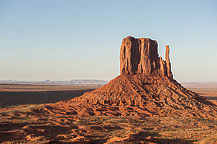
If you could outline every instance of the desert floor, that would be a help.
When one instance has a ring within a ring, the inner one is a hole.
[[[112,143],[112,144],[119,143],[163,143],[161,144],[169,143],[173,144],[186,143],[217,143],[217,121],[209,119],[200,119],[184,117],[146,117],[142,118],[130,117],[110,117],[106,116],[98,117],[94,116],[88,117],[81,117],[68,114],[63,114],[48,116],[39,111],[40,109],[44,107],[46,103],[51,103],[63,100],[67,100],[82,95],[84,92],[91,91],[99,86],[83,86],[61,85],[31,85],[27,84],[25,85],[0,85],[0,143],[59,143],[87,143],[91,144]],[[217,88],[188,88],[198,93],[214,103],[217,104]]]

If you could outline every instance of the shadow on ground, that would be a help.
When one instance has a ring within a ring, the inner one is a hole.
[[[72,99],[72,98],[80,96],[87,92],[94,90],[95,89],[89,89],[85,90],[76,90],[58,91],[49,91],[31,92],[0,92],[0,107],[7,106],[15,105],[34,104],[35,104],[54,103],[59,101]]]

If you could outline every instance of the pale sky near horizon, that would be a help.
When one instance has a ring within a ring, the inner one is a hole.
[[[0,80],[60,80],[83,79],[100,79],[109,80],[119,75],[119,52],[122,39],[127,36],[142,37],[147,37],[158,41],[158,48],[160,55],[164,57],[165,47],[166,44],[170,45],[171,51],[170,53],[171,57],[172,68],[175,78],[179,81],[217,81],[217,0],[116,0],[16,0],[0,0]]]

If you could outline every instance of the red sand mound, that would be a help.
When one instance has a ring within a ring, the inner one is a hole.
[[[44,109],[51,114],[68,114],[86,116],[90,116],[94,115],[99,116],[137,116],[141,117],[148,116],[185,116],[203,118],[214,118],[217,114],[217,106],[205,100],[205,98],[201,97],[197,94],[186,89],[173,79],[173,75],[171,71],[171,66],[169,56],[169,48],[167,45],[166,54],[166,62],[158,55],[157,42],[150,39],[144,38],[136,39],[132,37],[126,37],[122,43],[120,57],[120,67],[121,75],[112,80],[107,84],[91,92],[86,93],[82,96],[66,101],[59,102],[55,104],[50,104]]]

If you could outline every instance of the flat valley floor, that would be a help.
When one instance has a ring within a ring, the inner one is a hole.
[[[114,117],[104,116],[98,117],[94,116],[88,117],[74,116],[63,112],[58,115],[54,115],[48,116],[39,111],[41,108],[45,107],[45,103],[52,103],[73,98],[81,95],[86,92],[90,91],[99,87],[99,86],[52,85],[10,84],[0,84],[0,143],[30,143],[34,144],[42,143],[59,144],[63,143],[68,144],[72,143],[79,144],[101,144],[105,143],[110,144],[117,144],[121,143],[125,144],[138,143],[183,144],[193,143],[216,144],[217,142],[217,120],[183,117],[146,117],[142,118],[130,117]],[[217,88],[195,88],[187,87],[205,97],[217,105]]]

